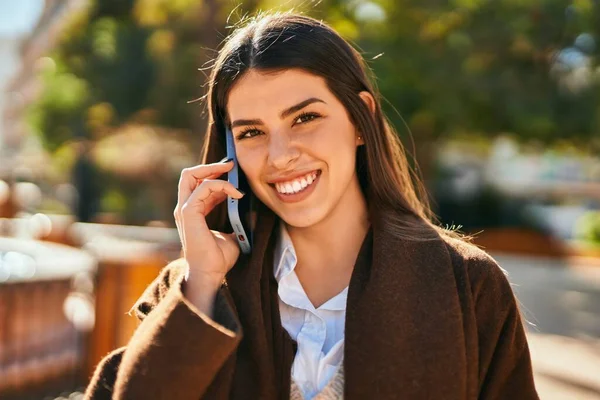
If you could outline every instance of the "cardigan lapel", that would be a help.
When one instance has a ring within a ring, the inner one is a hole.
[[[277,217],[260,202],[257,208],[259,225],[254,234],[253,248],[250,256],[241,254],[236,264],[227,275],[227,284],[230,288],[233,299],[238,312],[241,324],[244,328],[243,337],[238,348],[234,382],[231,398],[246,398],[275,399],[279,397],[282,368],[279,368],[281,347],[278,331],[283,330],[281,322],[274,318],[278,313],[276,298],[276,289],[273,294],[271,279],[273,272],[273,250],[276,237],[274,233]]]
[[[375,213],[373,220],[372,253],[359,258],[350,282],[347,305],[345,340],[345,395],[347,399],[381,398],[466,399],[466,353],[460,305],[456,293],[456,285],[449,255],[441,239],[437,237],[430,240],[393,239],[382,218]]]

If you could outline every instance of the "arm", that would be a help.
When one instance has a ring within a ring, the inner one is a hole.
[[[214,300],[213,318],[198,310],[183,294],[184,273],[173,273],[179,260],[169,265],[145,292],[134,308],[137,315],[142,321],[126,347],[109,354],[98,366],[86,391],[85,399],[147,399],[158,398],[199,399],[207,390],[214,378],[234,352],[241,338],[241,329],[226,286],[220,288]]]
[[[123,347],[113,351],[103,358],[96,368],[88,386],[87,386],[84,398],[87,400],[89,399],[98,400],[110,400],[112,397],[116,376],[125,348]]]
[[[526,336],[516,299],[504,272],[493,259],[486,254],[476,258],[479,265],[477,269],[481,272],[479,282],[474,287],[474,293],[479,343],[479,399],[539,399],[535,387],[529,350]]]

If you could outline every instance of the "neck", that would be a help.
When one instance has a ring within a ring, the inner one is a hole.
[[[305,275],[314,273],[325,277],[328,272],[335,273],[352,270],[359,251],[370,225],[366,200],[355,177],[349,188],[340,201],[326,218],[318,223],[309,227],[301,228],[286,226],[294,246],[298,259],[297,271]]]

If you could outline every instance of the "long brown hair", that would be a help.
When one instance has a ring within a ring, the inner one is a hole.
[[[371,210],[386,212],[386,222],[396,236],[415,240],[432,238],[436,232],[457,235],[434,224],[435,217],[429,206],[423,184],[408,162],[404,148],[395,131],[383,113],[381,107],[380,95],[368,73],[372,73],[359,53],[327,24],[313,18],[290,12],[261,14],[251,18],[231,34],[219,52],[214,64],[210,78],[208,94],[209,125],[203,148],[202,163],[216,162],[225,156],[225,129],[230,122],[226,110],[228,94],[236,81],[249,69],[274,72],[292,68],[301,69],[324,78],[330,90],[345,107],[354,125],[364,139],[364,145],[357,148],[356,167],[359,181]],[[211,229],[225,230],[226,211],[223,205],[213,210],[208,221]],[[367,91],[374,97],[376,104],[375,113],[371,111],[358,94],[362,91]]]

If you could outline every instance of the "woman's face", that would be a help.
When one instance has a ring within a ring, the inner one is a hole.
[[[316,224],[324,219],[342,202],[360,201],[361,194],[355,170],[356,147],[363,143],[349,118],[345,108],[329,90],[323,78],[298,69],[290,69],[275,73],[266,73],[250,70],[236,82],[229,94],[227,108],[231,123],[239,165],[244,172],[255,195],[288,224],[295,227],[306,227]]]

